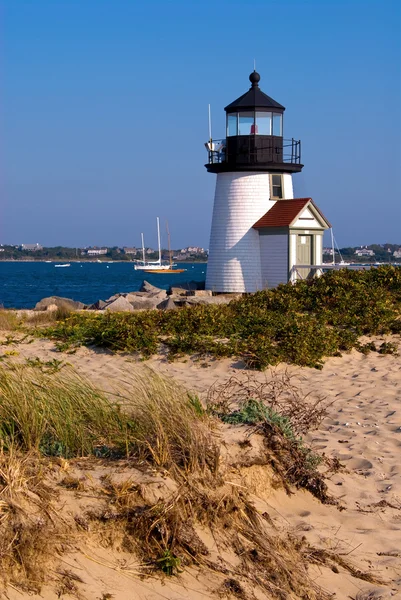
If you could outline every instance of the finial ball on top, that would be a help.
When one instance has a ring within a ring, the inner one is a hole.
[[[256,71],[254,71],[250,74],[249,79],[252,84],[252,86],[257,86],[259,82],[261,77],[260,76]]]

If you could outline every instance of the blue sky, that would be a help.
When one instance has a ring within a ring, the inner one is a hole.
[[[174,248],[190,244],[208,246],[215,180],[215,176],[206,172],[207,106],[211,102],[214,138],[224,136],[224,107],[247,90],[254,57],[261,76],[260,88],[286,107],[284,136],[302,140],[304,172],[294,176],[295,193],[298,197],[311,196],[332,223],[339,246],[401,241],[401,106],[400,43],[401,3],[397,0],[308,1],[304,0],[137,2],[133,0],[0,0],[0,243],[32,243],[74,245],[139,245],[142,230],[148,245],[156,245],[155,218],[168,219]]]

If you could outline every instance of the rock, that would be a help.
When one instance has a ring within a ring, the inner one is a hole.
[[[160,301],[160,300],[155,301],[154,299],[149,298],[146,298],[142,299],[137,299],[132,300],[129,302],[133,310],[151,310],[156,309],[158,303],[159,305]]]
[[[49,306],[53,306],[55,305],[57,309],[60,308],[71,310],[81,310],[85,308],[85,306],[83,303],[67,298],[59,297],[55,296],[51,296],[43,299],[36,304],[34,310],[37,311],[42,311],[47,310]],[[50,310],[54,310],[53,308]]]
[[[97,302],[87,307],[88,310],[100,310],[104,309],[107,305],[107,302],[104,301],[99,299]]]
[[[58,308],[57,304],[49,304],[46,309],[46,312],[54,312],[58,310]]]
[[[145,280],[144,280],[139,291],[142,292],[152,293],[164,291],[162,289],[155,286],[154,286]]]
[[[132,292],[125,295],[126,298],[130,301],[135,301],[143,299],[152,299],[160,301],[167,298],[167,292],[164,290],[160,290],[156,292]]]
[[[178,310],[178,308],[176,304],[173,299],[170,297],[165,300],[164,300],[159,304],[157,306],[158,309],[166,311],[169,310]]]
[[[185,305],[198,305],[200,304],[205,305],[209,305],[211,304],[216,305],[227,304],[238,297],[242,294],[223,294],[215,296],[206,296],[202,297],[194,296],[185,296]],[[183,300],[182,296],[180,299]]]
[[[186,292],[187,297],[188,296],[203,297],[209,297],[213,296],[213,294],[212,290],[190,290]]]
[[[173,286],[175,287],[170,287],[168,293],[173,296],[186,296],[187,290],[184,289],[179,287]]]
[[[169,290],[169,294],[177,294],[175,295],[185,294],[186,291],[195,290],[204,290],[205,288],[205,282],[189,281],[190,282],[185,282],[172,286]]]
[[[117,293],[108,298],[105,302],[108,303],[114,302],[116,300],[121,297],[123,297],[126,295],[124,294]]]
[[[112,312],[119,312],[124,311],[133,312],[134,309],[132,305],[125,297],[121,296],[120,296],[105,306],[104,310]]]
[[[126,298],[131,304],[135,310],[145,310],[154,309],[163,301],[167,299],[167,293],[165,290],[161,290],[156,293],[138,292],[127,294]]]

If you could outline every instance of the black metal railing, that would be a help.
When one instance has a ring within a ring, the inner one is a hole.
[[[276,136],[256,136],[235,136],[224,139],[213,140],[205,144],[208,154],[208,164],[214,164],[223,163],[240,165],[241,164],[265,165],[272,164],[288,164],[301,165],[301,141],[293,139],[286,139]]]

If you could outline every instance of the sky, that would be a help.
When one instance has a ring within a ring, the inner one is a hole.
[[[146,245],[156,246],[156,215],[163,224],[168,220],[173,248],[195,245],[208,247],[216,175],[207,173],[205,143],[208,137],[208,104],[211,104],[213,138],[225,136],[225,106],[247,91],[255,58],[261,89],[286,107],[283,137],[301,139],[303,172],[293,176],[296,197],[312,197],[333,226],[339,247],[376,243],[401,243],[401,0],[221,0],[217,1],[55,0],[0,0],[0,243],[82,246],[93,245],[140,246],[140,232],[144,232]]]

